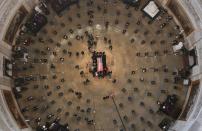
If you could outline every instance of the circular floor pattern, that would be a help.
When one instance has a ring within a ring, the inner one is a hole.
[[[29,46],[25,46],[29,51],[29,59],[27,63],[23,63],[16,61],[16,77],[33,75],[38,80],[32,81],[26,86],[29,89],[22,93],[22,98],[17,100],[21,110],[26,109],[28,110],[23,112],[25,118],[29,120],[31,127],[35,128],[37,124],[36,120],[39,116],[41,119],[41,124],[59,117],[62,123],[68,123],[70,127],[71,131],[78,129],[81,131],[118,131],[125,128],[128,131],[160,131],[158,125],[162,119],[169,117],[158,111],[157,101],[164,101],[168,94],[175,94],[179,97],[178,106],[181,108],[185,99],[186,89],[182,87],[182,84],[173,84],[174,77],[173,72],[183,67],[183,56],[179,54],[174,54],[172,50],[172,43],[174,40],[183,41],[182,38],[176,40],[176,35],[180,31],[175,29],[176,23],[172,20],[166,22],[169,15],[165,10],[156,20],[152,21],[139,9],[148,1],[143,0],[139,8],[130,7],[117,0],[111,0],[107,1],[95,0],[90,5],[88,0],[81,0],[78,6],[74,5],[68,10],[64,11],[59,18],[50,8],[51,13],[48,16],[48,24],[41,30],[37,36],[23,35],[24,39],[30,38],[34,41]],[[86,32],[93,35],[95,41],[95,45],[92,50],[106,53],[107,64],[108,68],[112,71],[112,75],[101,79],[92,76],[89,70],[92,63],[92,54],[88,49],[88,39]],[[161,29],[161,24],[167,22],[165,27]],[[31,95],[32,100],[28,100]],[[89,82],[85,83],[88,78]],[[19,46],[25,45],[21,44]]]

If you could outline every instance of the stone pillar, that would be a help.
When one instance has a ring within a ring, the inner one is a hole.
[[[166,6],[166,4],[170,1],[168,0],[159,0],[159,2],[160,2],[162,6]]]
[[[9,112],[8,108],[6,108],[6,104],[4,99],[3,98],[1,90],[0,93],[0,125],[3,125],[1,126],[0,126],[0,130],[5,131],[20,131],[20,130],[14,120]],[[5,129],[7,130],[4,130]]]
[[[40,0],[24,0],[23,4],[30,13],[31,11],[34,7],[39,1]]]

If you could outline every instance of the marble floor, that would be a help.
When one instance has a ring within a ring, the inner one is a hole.
[[[80,0],[79,6],[73,5],[69,9],[62,12],[61,16],[57,16],[51,9],[48,18],[48,23],[36,36],[26,35],[23,37],[32,39],[33,41],[29,46],[25,46],[29,52],[29,59],[26,64],[16,60],[16,67],[21,68],[27,68],[23,71],[15,71],[16,77],[23,76],[34,76],[38,79],[26,85],[28,89],[22,93],[22,98],[18,99],[18,104],[21,109],[26,108],[29,110],[23,113],[24,117],[29,120],[30,126],[34,128],[38,125],[34,119],[41,118],[40,124],[45,124],[46,121],[50,121],[59,116],[61,123],[68,123],[71,131],[78,129],[81,131],[118,131],[122,130],[133,131],[160,131],[158,124],[165,118],[173,119],[172,118],[158,111],[159,107],[157,100],[162,102],[166,99],[167,95],[176,94],[178,98],[177,104],[180,109],[186,97],[187,89],[183,87],[182,82],[175,84],[173,72],[183,68],[183,56],[179,54],[174,54],[172,48],[172,43],[174,40],[183,41],[183,38],[175,38],[180,31],[174,27],[177,26],[173,19],[168,22],[165,27],[161,28],[161,24],[166,22],[166,18],[170,16],[166,11],[161,13],[159,17],[153,21],[142,12],[141,8],[148,0],[143,0],[139,8],[130,7],[117,0],[111,0],[107,1],[99,0],[94,0],[92,5],[88,4],[90,0]],[[97,44],[91,49],[97,51],[106,52],[107,64],[108,68],[112,71],[112,75],[101,79],[95,77],[89,72],[92,62],[91,58],[92,54],[88,49],[87,39],[85,31],[93,35]],[[86,119],[94,121],[92,124],[87,123]],[[46,76],[46,79],[40,79],[40,76]],[[106,96],[110,96],[109,99],[102,100]],[[32,95],[33,100],[26,100]],[[54,117],[47,118],[51,113]],[[48,59],[44,62],[39,59]],[[93,24],[88,24],[90,19]],[[34,68],[29,68],[31,64]],[[89,82],[85,84],[87,78]],[[94,12],[89,14],[90,10]],[[63,36],[67,36],[66,40]]]

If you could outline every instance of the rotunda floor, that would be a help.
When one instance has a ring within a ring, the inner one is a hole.
[[[180,31],[175,29],[177,24],[172,19],[164,28],[160,28],[161,24],[165,22],[167,17],[172,15],[165,13],[161,13],[159,17],[151,23],[149,17],[145,16],[140,9],[148,1],[144,0],[141,3],[140,8],[128,7],[118,0],[111,0],[107,2],[99,0],[93,1],[93,6],[87,6],[88,0],[80,0],[79,7],[75,5],[71,6],[69,10],[64,11],[59,18],[50,8],[51,13],[48,16],[48,23],[37,36],[24,35],[25,38],[30,38],[34,41],[29,46],[25,46],[29,52],[29,58],[28,63],[15,62],[18,68],[28,68],[24,71],[17,71],[15,76],[34,76],[38,80],[30,82],[26,87],[29,89],[22,93],[22,98],[18,99],[18,103],[21,109],[26,107],[30,110],[23,113],[24,117],[30,120],[29,124],[35,129],[36,125],[35,119],[40,117],[42,124],[59,116],[61,123],[68,123],[72,131],[79,129],[82,131],[118,131],[125,128],[128,131],[136,130],[137,131],[160,131],[158,124],[165,118],[172,118],[158,111],[159,107],[156,101],[164,101],[168,95],[176,94],[179,99],[177,103],[178,107],[182,108],[186,95],[187,89],[181,84],[174,84],[174,77],[173,72],[179,69],[183,68],[183,56],[179,54],[174,54],[172,48],[172,41],[176,40],[176,36]],[[88,49],[88,38],[85,32],[93,35],[96,45],[92,47],[92,50],[106,53],[107,66],[113,75],[100,79],[92,76],[89,70],[92,63],[92,54]],[[26,99],[32,95],[33,100],[29,101]],[[46,118],[51,114],[55,115],[51,119]],[[40,76],[47,76],[47,79],[40,79]],[[93,124],[86,122],[86,119],[91,120]],[[90,10],[95,12],[88,16]],[[92,20],[92,25],[89,25],[89,20]],[[108,95],[109,99],[102,99]],[[184,41],[181,37],[178,41]],[[35,68],[29,68],[30,64]],[[110,24],[106,27],[106,22]],[[47,58],[47,62],[42,61]],[[65,34],[68,38],[64,39]],[[75,38],[79,36],[80,40]],[[88,78],[89,82],[85,83]]]

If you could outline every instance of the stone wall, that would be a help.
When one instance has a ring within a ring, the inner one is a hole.
[[[5,131],[19,131],[19,129],[16,124],[13,120],[14,120],[8,112],[8,109],[6,107],[5,102],[2,95],[2,93],[0,90],[0,124],[4,126],[1,127],[0,125],[0,130]],[[7,130],[2,130],[5,129]]]
[[[200,89],[198,97],[195,102],[192,109],[190,109],[190,111],[186,121],[177,121],[173,127],[172,126],[172,130],[179,131],[201,131],[202,129],[202,84],[202,29],[201,31],[202,27],[202,1],[200,0],[177,0],[181,5],[184,9],[189,17],[195,29],[194,32],[189,35],[186,39],[186,46],[190,49],[191,49],[195,48],[197,52],[197,57],[198,63],[192,70],[192,74],[191,78],[193,81],[198,80],[200,80]]]
[[[25,5],[23,6],[30,12],[33,7],[38,1],[39,0],[0,0],[0,46],[1,44],[0,49],[0,131],[21,131],[15,121],[11,113],[7,107],[7,104],[6,104],[2,94],[2,90],[11,90],[11,79],[3,75],[3,58],[11,59],[11,46],[7,43],[4,40],[4,36],[9,25],[11,20],[15,14],[16,10],[18,10],[21,5]],[[31,128],[26,128],[28,129],[22,129],[25,131],[31,131]]]
[[[3,41],[4,36],[9,24],[9,22],[14,15],[16,10],[18,9],[20,5],[24,5],[29,12],[33,7],[38,1],[39,0],[1,0],[0,3],[0,56],[0,131],[18,131],[20,130],[13,119],[11,115],[6,107],[4,100],[1,93],[1,89],[5,89],[9,90],[12,88],[7,84],[3,84],[6,82],[1,82],[2,81],[6,79],[2,74],[3,70],[2,69],[2,58],[4,57],[11,58],[11,46]],[[202,27],[202,1],[200,0],[177,0],[182,6],[188,15],[195,29],[195,31],[186,38],[188,48],[193,49],[191,48],[196,48],[198,56],[198,65],[195,66],[192,71],[192,80],[198,80],[198,79],[202,82]],[[200,90],[198,98],[189,116],[187,121],[177,121],[173,127],[173,130],[180,131],[201,131],[202,129],[202,90]],[[170,0],[159,0],[162,4],[166,6],[166,3]],[[201,87],[202,89],[202,84]],[[31,129],[26,129],[29,130]]]

